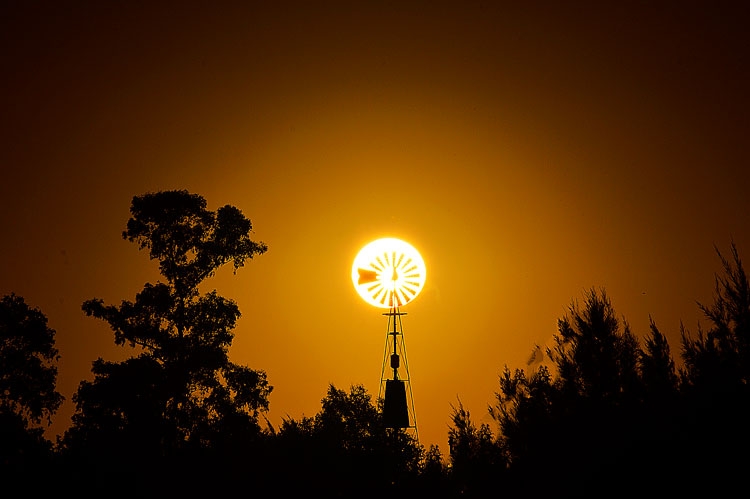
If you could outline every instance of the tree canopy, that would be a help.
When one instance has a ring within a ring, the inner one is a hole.
[[[18,478],[10,476],[31,471],[29,467],[40,465],[40,460],[48,458],[52,447],[44,436],[44,430],[51,423],[52,417],[63,402],[63,396],[56,390],[58,351],[55,345],[55,331],[49,327],[47,317],[37,308],[29,306],[22,297],[12,293],[0,298],[0,475],[3,479]]]
[[[33,426],[45,421],[49,424],[52,416],[63,402],[63,396],[56,391],[58,351],[55,345],[55,331],[48,327],[48,319],[38,308],[29,307],[23,298],[14,294],[0,298],[0,386],[0,410],[9,411],[23,418],[26,426]]]
[[[150,193],[132,198],[131,214],[122,237],[149,251],[150,258],[158,260],[164,282],[146,283],[133,301],[124,300],[118,305],[106,305],[100,298],[83,302],[82,309],[86,314],[106,321],[112,330],[116,344],[132,346],[138,355],[121,362],[108,362],[100,358],[93,364],[94,381],[83,381],[74,397],[77,408],[64,442],[69,450],[94,449],[102,453],[115,441],[118,449],[129,449],[135,453],[159,456],[185,449],[221,448],[239,444],[259,433],[258,415],[268,409],[268,397],[272,389],[264,372],[232,363],[228,356],[240,310],[236,303],[219,295],[216,291],[200,294],[199,286],[221,266],[231,262],[235,271],[249,259],[266,252],[266,244],[251,240],[252,224],[236,207],[226,205],[214,212],[207,209],[205,198],[181,190]]]

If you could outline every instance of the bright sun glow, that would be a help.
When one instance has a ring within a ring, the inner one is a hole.
[[[371,242],[361,249],[354,260],[352,268],[352,281],[356,290],[367,303],[380,308],[390,308],[394,306],[402,306],[408,303],[418,295],[424,286],[426,274],[424,261],[418,251],[411,245],[401,240],[394,238],[383,238]]]

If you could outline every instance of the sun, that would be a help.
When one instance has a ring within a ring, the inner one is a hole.
[[[426,271],[424,262],[418,251],[411,244],[396,238],[382,238],[371,242],[361,249],[355,258],[352,267],[352,283],[359,294],[368,304],[381,308],[401,307],[412,301],[421,291],[425,283]]]

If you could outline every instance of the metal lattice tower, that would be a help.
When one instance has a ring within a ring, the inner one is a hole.
[[[395,306],[390,308],[389,312],[382,314],[388,317],[388,324],[378,399],[383,399],[383,416],[386,427],[413,430],[415,436],[418,440],[417,420],[415,411],[409,370],[401,318],[406,313],[400,312],[399,307]]]

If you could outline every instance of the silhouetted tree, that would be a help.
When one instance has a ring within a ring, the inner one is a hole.
[[[446,463],[438,445],[433,444],[425,451],[416,489],[419,492],[418,497],[442,498],[440,497],[454,497],[456,492],[451,480],[449,467]]]
[[[518,492],[525,488],[523,484],[539,476],[540,471],[549,466],[551,456],[550,449],[558,450],[551,443],[560,438],[555,412],[559,410],[560,392],[554,384],[552,376],[546,366],[542,365],[528,375],[522,368],[512,371],[506,366],[499,378],[500,391],[495,394],[496,404],[488,409],[490,414],[499,426],[498,444],[502,449],[509,466],[513,469],[512,482],[507,485]]]
[[[645,349],[640,352],[640,369],[645,398],[650,402],[659,403],[673,401],[678,394],[679,380],[669,344],[666,336],[662,334],[653,319],[649,317],[650,325],[650,330],[645,342]]]
[[[529,375],[522,370],[510,371],[507,367],[500,379],[500,391],[496,393],[497,404],[489,410],[500,428],[498,440],[506,453],[513,479],[509,485],[515,492],[540,497],[552,494],[563,496],[587,496],[601,493],[600,487],[609,482],[621,482],[635,470],[630,460],[644,426],[643,403],[645,391],[640,369],[644,362],[657,363],[650,355],[644,355],[636,338],[625,321],[618,318],[605,291],[592,289],[586,292],[582,307],[575,301],[569,306],[567,314],[558,321],[558,332],[554,338],[555,345],[546,352],[554,365],[553,372],[543,365]],[[656,355],[665,353],[657,350],[664,345],[654,345]],[[524,485],[534,481],[535,487],[528,489]],[[661,341],[661,336],[655,336],[653,342]]]
[[[289,492],[319,493],[339,497],[371,497],[386,494],[392,497],[404,495],[415,486],[416,477],[419,473],[423,450],[414,437],[404,431],[385,428],[381,411],[372,403],[371,398],[363,386],[354,384],[348,393],[330,384],[327,395],[321,400],[322,410],[312,418],[304,417],[298,421],[290,418],[284,420],[276,437],[277,469],[283,476],[277,481]]]
[[[731,260],[724,257],[718,249],[716,251],[722,263],[724,274],[715,276],[714,302],[710,305],[698,304],[710,324],[709,330],[705,332],[699,328],[698,338],[692,338],[689,332],[683,326],[682,333],[683,356],[685,363],[683,379],[691,389],[700,390],[704,388],[710,391],[719,393],[747,386],[750,381],[750,286],[735,244],[731,243]]]
[[[745,455],[750,444],[750,327],[750,286],[736,245],[731,242],[731,258],[726,258],[716,249],[723,268],[723,274],[715,276],[714,302],[710,305],[698,304],[710,324],[705,332],[700,326],[696,338],[692,337],[686,328],[682,326],[682,355],[685,365],[681,370],[681,388],[684,398],[685,467],[698,476],[721,478],[727,492],[736,487],[746,487],[745,475],[748,460],[740,457]]]
[[[501,376],[497,404],[489,410],[499,427],[498,441],[509,462],[508,490],[531,497],[590,497],[602,495],[628,497],[641,493],[695,495],[726,493],[745,486],[743,479],[746,460],[741,457],[750,441],[748,424],[750,416],[743,337],[749,314],[750,290],[735,247],[732,261],[722,258],[726,276],[717,277],[717,295],[713,306],[700,306],[713,326],[706,332],[700,331],[697,340],[690,337],[683,328],[683,366],[678,375],[667,340],[652,319],[643,349],[624,321],[620,323],[605,292],[589,291],[581,308],[574,302],[559,323],[554,347],[546,350],[554,365],[550,370],[543,365],[529,375],[522,370],[511,371],[507,367]]]
[[[228,350],[233,339],[233,329],[241,312],[236,304],[213,291],[200,295],[199,286],[221,266],[231,262],[235,271],[248,259],[264,253],[268,247],[251,239],[252,224],[237,208],[227,205],[214,212],[207,209],[204,197],[181,190],[150,193],[133,198],[124,238],[149,251],[150,258],[157,260],[165,282],[147,283],[133,301],[124,301],[119,305],[105,305],[102,299],[87,300],[81,307],[86,314],[106,321],[113,330],[116,344],[136,347],[138,355],[123,362],[107,362],[100,358],[93,363],[94,381],[82,381],[74,398],[76,409],[71,427],[62,441],[69,452],[87,453],[99,459],[125,454],[142,460],[215,448],[227,451],[246,443],[259,433],[258,414],[268,408],[269,386],[264,372],[237,365],[229,361]]]
[[[627,323],[622,324],[616,315],[609,298],[604,290],[598,292],[593,289],[585,292],[584,306],[580,307],[575,301],[569,306],[569,314],[558,321],[558,333],[555,337],[555,346],[551,354],[557,366],[560,386],[565,392],[574,393],[584,399],[621,405],[639,396],[640,383],[638,370],[639,346]]]
[[[46,316],[37,308],[30,307],[22,297],[12,293],[0,298],[0,475],[7,489],[9,480],[19,473],[33,470],[51,456],[51,443],[44,436],[44,431],[51,423],[51,419],[65,398],[56,390],[58,351],[55,346],[55,330],[49,328]]]
[[[451,420],[453,425],[449,427],[448,441],[450,450],[450,476],[455,492],[464,497],[485,497],[489,492],[496,491],[497,485],[504,477],[506,461],[501,449],[496,443],[489,425],[483,424],[476,426],[471,419],[470,412],[465,409],[459,400],[458,407],[452,406]]]

